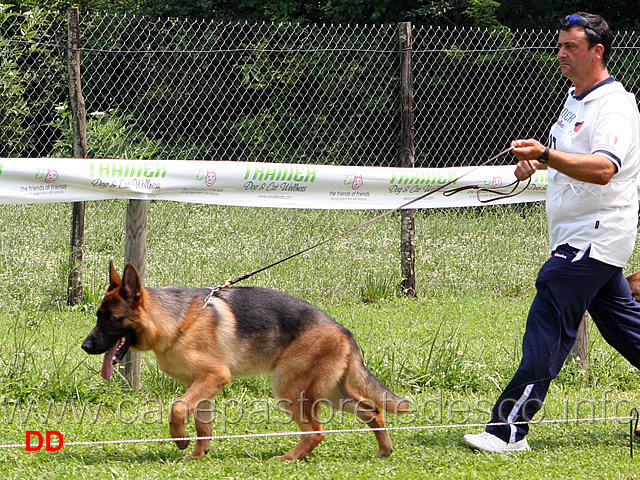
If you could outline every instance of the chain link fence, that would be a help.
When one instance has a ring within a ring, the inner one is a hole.
[[[220,160],[381,166],[398,165],[400,133],[399,51],[398,26],[255,24],[220,24],[193,20],[157,19],[129,16],[90,16],[80,19],[82,82],[88,115],[87,138],[89,158]],[[416,167],[475,165],[504,149],[514,137],[545,138],[564,99],[567,83],[559,74],[555,57],[556,32],[414,27],[412,33]],[[150,204],[146,284],[157,286],[172,283],[190,286],[212,285],[253,270],[356,225],[379,212],[226,207],[156,202]],[[544,206],[540,204],[421,210],[416,213],[416,269],[419,295],[443,288],[485,289],[493,294],[509,295],[531,289],[537,269],[548,254]],[[14,15],[0,9],[0,110],[0,157],[71,157],[73,141],[66,67],[67,19],[39,11]],[[400,283],[400,215],[392,216],[252,278],[251,283],[286,290],[297,295],[392,290]],[[0,302],[46,302],[65,297],[69,253],[70,205],[66,204],[0,205],[0,249],[2,256]],[[98,300],[105,286],[108,260],[122,264],[126,202],[114,200],[88,203],[83,268],[86,300]],[[636,34],[617,33],[610,69],[632,91],[638,91]],[[498,161],[513,162],[507,155]]]

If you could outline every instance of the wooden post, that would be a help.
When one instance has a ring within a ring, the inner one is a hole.
[[[73,128],[73,158],[87,158],[86,121],[86,108],[82,92],[80,51],[79,8],[69,8],[68,13],[68,79]],[[68,286],[67,301],[70,306],[76,304],[82,300],[82,268],[84,233],[85,202],[74,202],[72,206],[72,222],[70,246],[70,267],[68,279]]]
[[[570,353],[570,357],[578,362],[584,372],[588,371],[589,364],[588,351],[588,321],[589,317],[588,312],[586,312],[578,329],[575,343]]]
[[[410,22],[401,22],[399,26],[401,109],[401,130],[400,167],[415,167],[415,160],[414,118],[413,107],[412,44]],[[415,210],[411,209],[402,209],[401,214],[401,251],[402,287],[405,294],[411,296],[416,296],[415,257],[414,239],[415,235],[415,224],[414,220]]]
[[[133,263],[136,267],[139,273],[141,281],[144,283],[146,264],[147,224],[148,201],[131,199],[128,204],[126,220],[125,263]],[[140,390],[141,356],[140,352],[129,350],[120,363],[120,372],[126,380],[130,388],[136,392]]]

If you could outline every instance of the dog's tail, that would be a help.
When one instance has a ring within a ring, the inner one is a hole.
[[[362,397],[365,402],[369,401],[374,403],[377,410],[386,412],[398,415],[410,412],[412,408],[409,400],[399,396],[394,393],[371,373],[364,364],[362,356],[358,348],[353,354],[348,369],[346,377],[347,388],[351,387],[360,394],[353,397]]]

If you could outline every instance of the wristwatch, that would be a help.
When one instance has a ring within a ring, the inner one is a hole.
[[[538,162],[545,164],[548,162],[549,158],[549,147],[547,146],[544,151],[542,155],[538,158]]]

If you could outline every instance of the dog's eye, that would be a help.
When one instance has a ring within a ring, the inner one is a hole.
[[[126,318],[123,316],[118,316],[111,313],[100,310],[98,310],[96,314],[98,318],[98,321],[114,323],[120,323]]]

